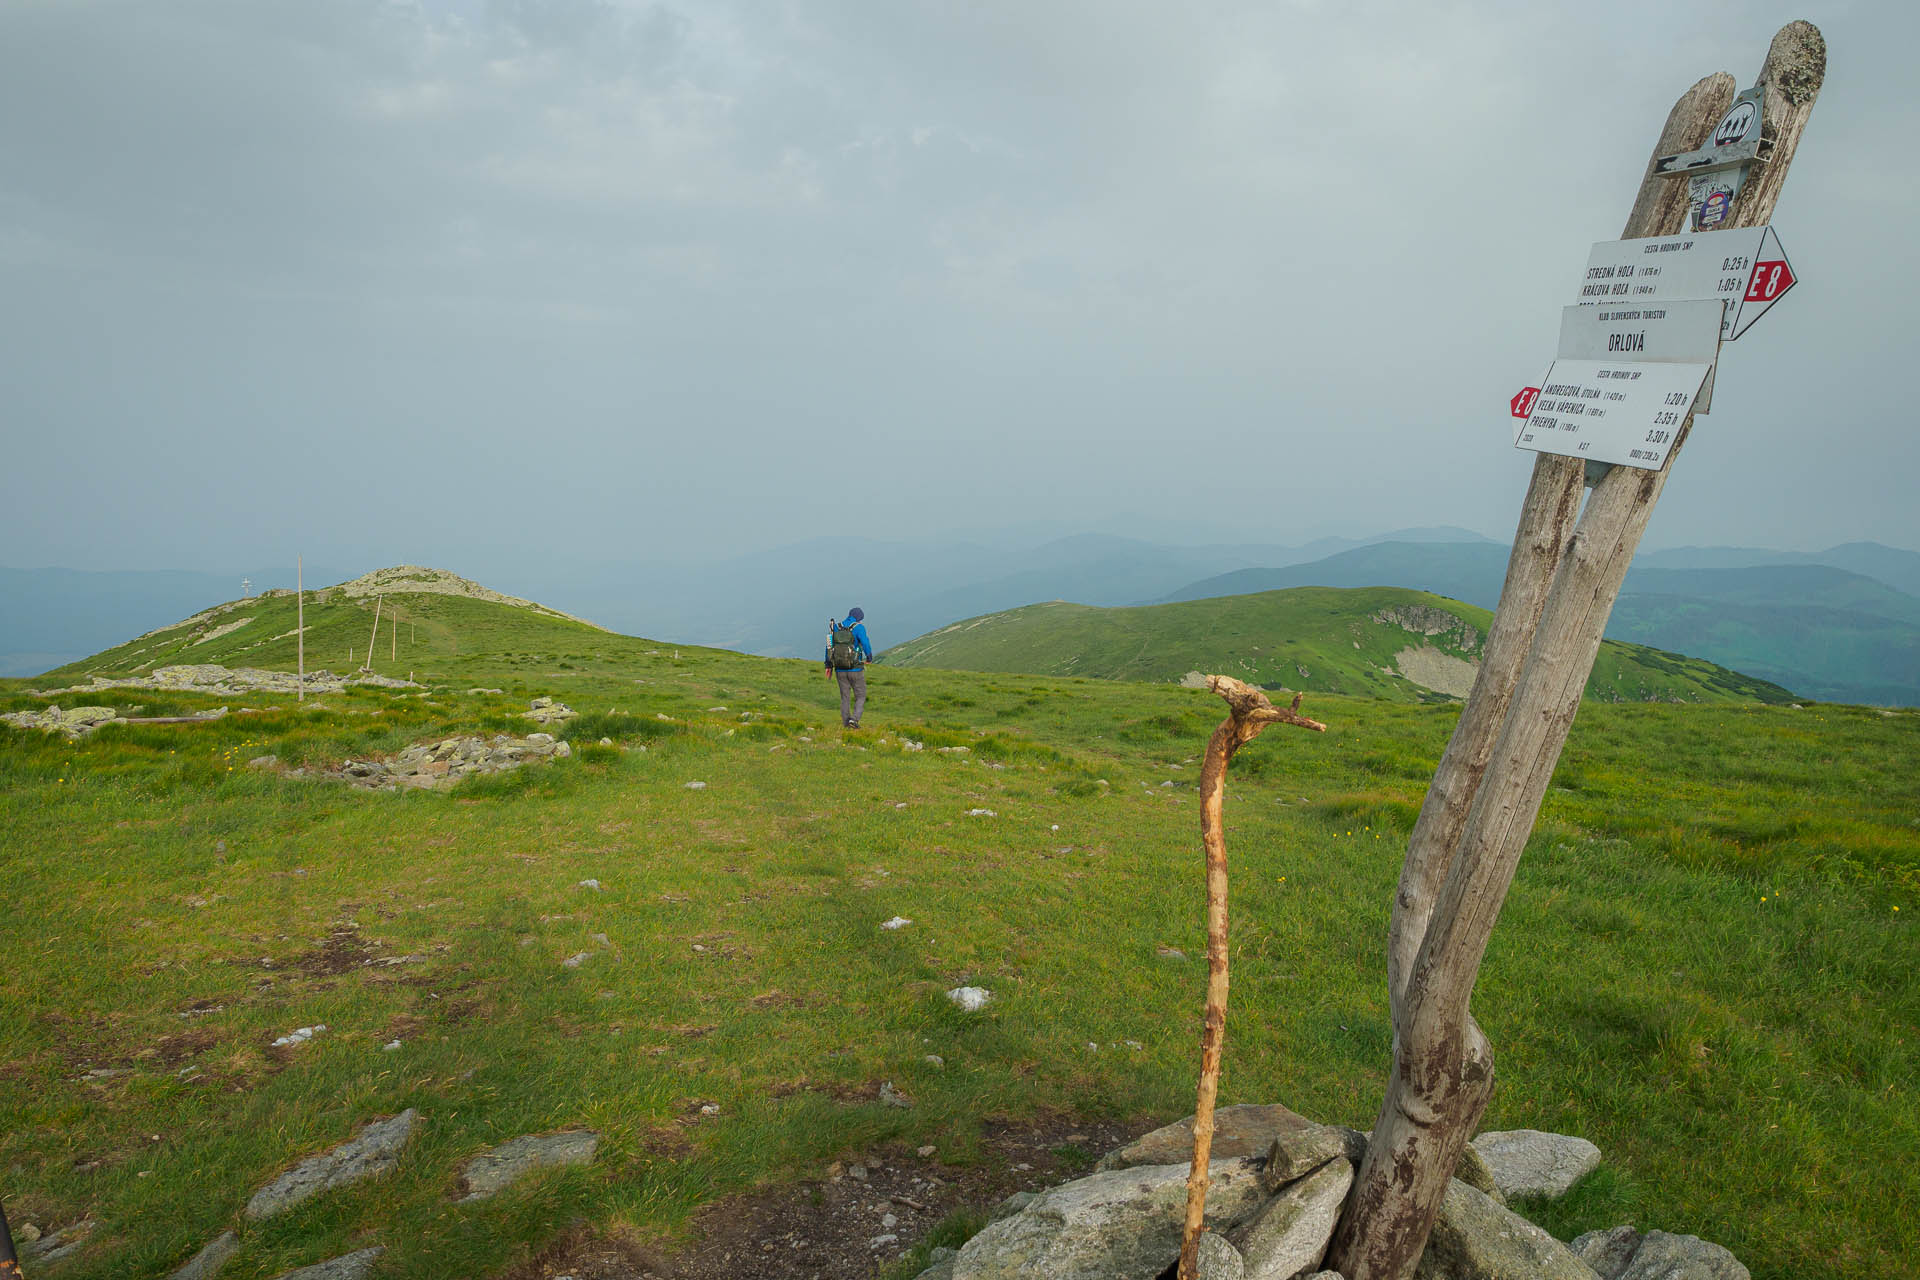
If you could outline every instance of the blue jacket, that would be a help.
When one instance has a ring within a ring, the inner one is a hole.
[[[838,624],[841,627],[851,627],[859,646],[867,661],[872,661],[873,653],[864,624],[849,616]],[[829,640],[823,655],[823,665],[832,668],[831,653],[832,646],[830,633]],[[860,670],[862,665],[857,665],[853,670]]]

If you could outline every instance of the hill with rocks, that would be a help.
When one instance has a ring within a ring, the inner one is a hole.
[[[965,620],[885,651],[886,665],[1134,680],[1195,682],[1200,673],[1223,672],[1266,688],[1349,694],[1406,703],[1464,698],[1471,686],[1491,616],[1486,610],[1433,594],[1389,587],[1359,589],[1305,588],[1130,608],[1103,609],[1057,601]],[[1739,702],[1787,703],[1793,696],[1785,689],[1700,660],[1639,645],[1604,641],[1586,695],[1604,701]]]

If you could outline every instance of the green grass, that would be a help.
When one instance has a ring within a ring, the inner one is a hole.
[[[1388,587],[1350,589],[1304,587],[1134,608],[1098,608],[1062,602],[1039,604],[959,622],[900,645],[881,655],[886,665],[1147,681],[1178,681],[1189,671],[1227,674],[1267,688],[1340,693],[1399,702],[1444,702],[1446,695],[1417,683],[1399,669],[1403,650],[1429,648],[1454,659],[1476,662],[1492,615],[1482,609],[1428,593]],[[1744,700],[1783,705],[1793,699],[1786,689],[1699,660],[1641,645],[1604,641],[1586,692],[1590,700],[1715,703]],[[1418,620],[1418,631],[1401,624],[1400,619]]]
[[[250,1280],[377,1241],[389,1276],[480,1277],[526,1257],[576,1219],[672,1242],[697,1206],[895,1140],[976,1155],[985,1117],[1049,1112],[1171,1119],[1190,1110],[1205,967],[1195,759],[1221,707],[1199,690],[1102,680],[872,667],[866,730],[843,734],[818,667],[624,638],[462,599],[403,597],[400,655],[432,689],[217,701],[278,709],[194,725],[110,727],[79,743],[0,730],[0,886],[10,907],[8,964],[0,977],[0,1161],[14,1222],[101,1224],[64,1277],[161,1276],[224,1227],[241,1227],[244,1250],[223,1275]],[[1920,717],[1847,707],[1586,705],[1484,965],[1474,1009],[1494,1042],[1499,1082],[1485,1126],[1555,1128],[1597,1141],[1608,1163],[1567,1201],[1533,1211],[1560,1234],[1629,1221],[1726,1243],[1764,1280],[1886,1277],[1914,1257],[1920,995],[1911,929],[1920,876]],[[1321,1119],[1368,1127],[1385,1082],[1384,928],[1407,832],[1456,708],[1323,695],[1307,703],[1328,734],[1274,729],[1240,755],[1229,790],[1234,968],[1222,1102],[1281,1101]],[[459,733],[531,729],[514,714],[541,693],[575,706],[575,758],[438,793],[368,793],[246,768],[255,755],[317,764]],[[255,1226],[237,1217],[248,1194],[290,1162],[408,1105],[426,1122],[395,1173]],[[570,1125],[601,1131],[600,1158],[472,1206],[449,1201],[459,1164],[514,1134]],[[888,1079],[916,1098],[913,1110],[840,1102],[817,1088]],[[215,698],[117,689],[84,700],[190,712]],[[236,654],[244,628],[191,658],[288,666],[274,643]],[[941,993],[965,982],[996,992],[983,1015],[961,1015]],[[46,705],[17,681],[0,683],[0,710]],[[270,1040],[315,1022],[330,1029],[291,1053]],[[344,953],[418,961],[342,969]]]

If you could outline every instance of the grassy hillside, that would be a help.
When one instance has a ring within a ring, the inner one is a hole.
[[[1709,554],[1663,553],[1682,567],[1640,566],[1630,571],[1605,633],[1611,638],[1685,653],[1791,689],[1802,696],[1865,703],[1920,706],[1920,600],[1878,578],[1829,563],[1718,564]],[[1489,608],[1498,603],[1507,561],[1507,549],[1489,545],[1421,545],[1389,543],[1351,550],[1310,564],[1237,571],[1193,583],[1166,598],[1181,601],[1305,586],[1363,587],[1385,584],[1426,590]],[[1898,577],[1912,553],[1854,543],[1822,554],[1846,557]],[[1727,549],[1730,556],[1785,555]]]
[[[829,1163],[879,1162],[933,1179],[894,1205],[905,1244],[923,1242],[972,1178],[1010,1189],[1086,1169],[1100,1123],[1168,1120],[1191,1110],[1203,987],[1204,902],[1193,779],[1219,700],[1169,684],[873,667],[866,731],[843,734],[817,665],[660,645],[481,601],[401,598],[401,658],[428,689],[220,699],[236,712],[217,722],[113,726],[77,743],[0,726],[0,889],[9,904],[9,962],[0,973],[0,1161],[13,1225],[98,1224],[57,1274],[69,1280],[163,1276],[224,1228],[241,1233],[233,1280],[257,1280],[358,1247],[385,1245],[379,1275],[439,1280],[605,1273],[598,1249],[663,1260],[776,1196],[804,1206],[836,1194]],[[1883,1280],[1920,1253],[1909,1157],[1920,1145],[1920,979],[1911,931],[1920,879],[1920,715],[1745,705],[1590,705],[1582,711],[1489,951],[1473,1006],[1496,1048],[1499,1085],[1484,1124],[1576,1132],[1600,1144],[1607,1164],[1561,1205],[1532,1211],[1561,1236],[1627,1221],[1724,1242],[1763,1280]],[[1230,784],[1234,978],[1221,1102],[1282,1101],[1325,1120],[1369,1126],[1389,1067],[1382,935],[1407,833],[1458,708],[1316,694],[1324,736],[1274,730],[1241,753]],[[528,730],[516,714],[537,694],[573,704],[573,758],[439,792],[368,793],[245,763],[270,752],[286,767],[362,759],[455,734]],[[322,1196],[267,1224],[239,1216],[249,1193],[292,1162],[410,1105],[423,1130],[388,1177]],[[541,1175],[489,1202],[454,1203],[456,1172],[473,1153],[515,1135],[579,1125],[603,1136],[593,1165]],[[275,599],[246,626],[181,653],[177,634],[76,670],[200,657],[286,665]],[[330,599],[308,650],[363,645],[370,612]],[[754,1275],[862,1274],[813,1262],[817,1236],[752,1256]],[[207,696],[121,689],[86,699],[179,714],[215,704]],[[1060,1139],[1011,1155],[999,1135],[1053,1116]],[[72,703],[0,680],[0,711]],[[984,1013],[963,1016],[941,994],[966,982],[994,991]],[[860,1220],[858,1254],[890,1278],[912,1263],[864,1244],[877,1227]],[[272,1040],[317,1023],[328,1029],[291,1050]],[[915,1101],[904,1110],[875,1100],[883,1080]]]
[[[1103,609],[1058,602],[969,619],[885,651],[887,665],[1177,682],[1190,671],[1225,673],[1264,686],[1418,702],[1465,695],[1491,616],[1488,611],[1423,592],[1379,587],[1362,589],[1303,588],[1125,609]],[[1604,642],[1588,687],[1588,697],[1611,701],[1791,701],[1783,688],[1700,661],[1639,645]]]
[[[488,670],[563,664],[613,637],[595,626],[528,608],[452,595],[417,592],[393,593],[381,605],[378,637],[373,634],[376,601],[370,596],[350,596],[337,587],[308,593],[305,605],[305,668],[346,673],[368,663],[377,674],[403,678],[431,667],[445,674],[484,659]],[[233,601],[35,678],[34,683],[45,688],[94,676],[141,675],[166,665],[208,663],[290,670],[296,666],[296,599],[289,593]]]

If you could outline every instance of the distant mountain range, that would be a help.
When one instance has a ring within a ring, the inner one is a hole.
[[[466,564],[452,567],[623,633],[773,656],[812,656],[824,646],[827,617],[858,603],[867,611],[869,631],[882,647],[979,615],[1053,599],[1109,607],[1305,586],[1407,586],[1490,608],[1497,602],[1507,555],[1505,546],[1463,528],[1420,528],[1356,539],[1324,538],[1298,545],[1224,543],[1189,547],[1100,533],[1021,544],[828,536],[751,555],[697,563],[555,564],[499,574]],[[1699,656],[1819,699],[1920,705],[1920,554],[1870,543],[1850,543],[1813,554],[1733,547],[1680,548],[1640,555],[1608,635]],[[241,575],[186,572],[94,572],[0,567],[0,676],[33,675],[235,597]],[[251,573],[254,589],[293,585],[291,566]],[[309,566],[308,584],[332,584],[353,575]]]
[[[1920,598],[1898,584],[1920,588],[1920,555],[1871,543],[1852,543],[1818,553],[1777,553],[1745,548],[1684,548],[1644,554],[1628,574],[1606,636],[1688,654],[1786,687],[1807,698],[1873,704],[1920,705]],[[1303,586],[1407,585],[1491,609],[1499,601],[1508,549],[1490,543],[1441,545],[1389,542],[1353,549],[1310,563],[1236,571],[1196,581],[1162,598],[1174,602]]]

